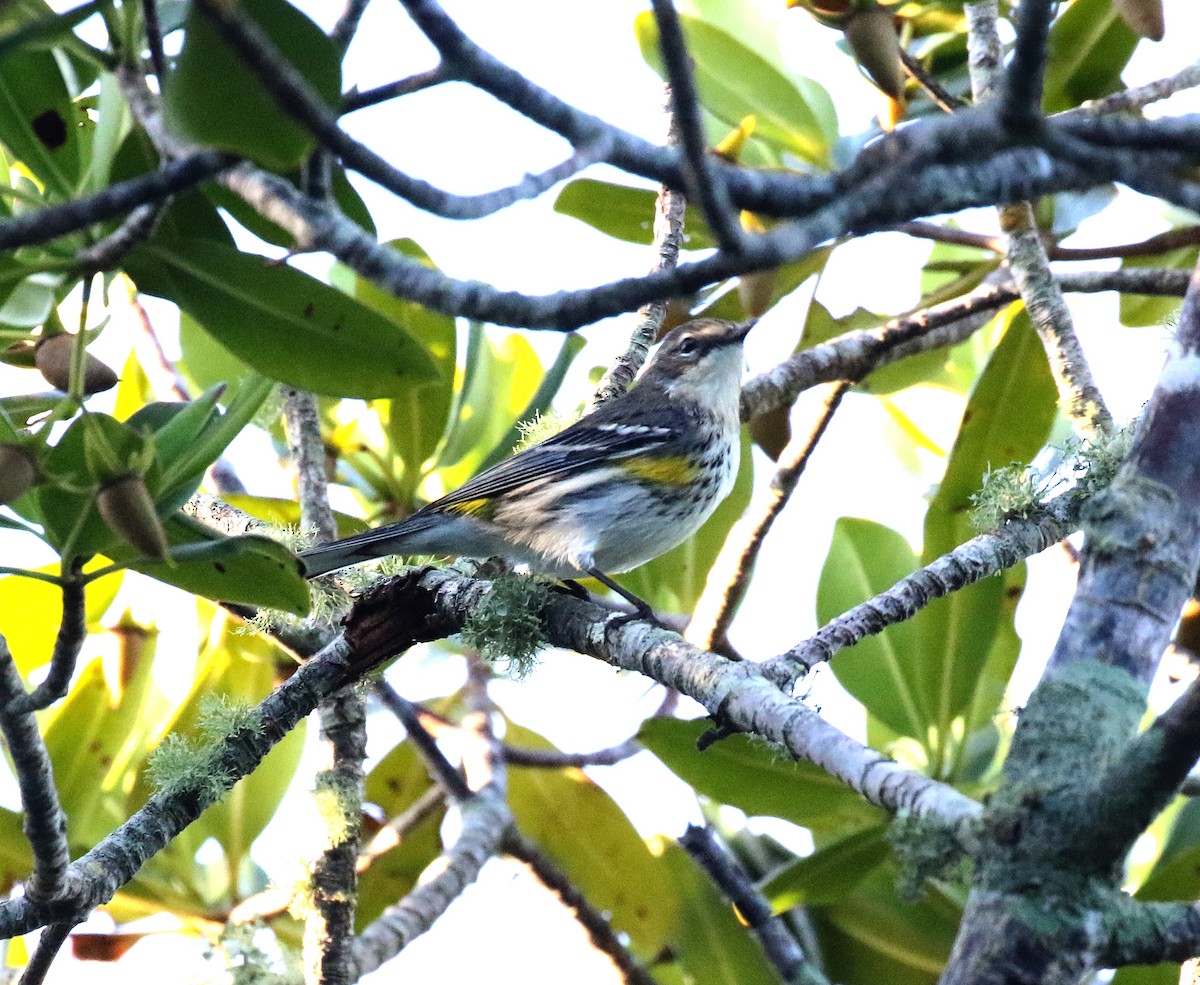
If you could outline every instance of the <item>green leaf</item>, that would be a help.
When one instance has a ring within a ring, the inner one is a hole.
[[[549,410],[573,361],[587,344],[583,337],[572,332],[564,335],[558,354],[526,406],[506,434],[498,440],[489,454],[485,456],[479,467],[481,471],[497,463],[512,453],[513,449],[519,445],[523,437],[523,428],[533,423]]]
[[[1182,305],[1182,297],[1151,296],[1121,293],[1119,301],[1119,317],[1122,325],[1136,327],[1167,324]],[[1122,268],[1159,267],[1191,271],[1196,267],[1200,250],[1193,245],[1151,257],[1138,257],[1126,258],[1121,261]]]
[[[732,526],[741,517],[750,501],[753,485],[752,442],[744,429],[741,435],[739,470],[735,486],[730,494],[692,537],[670,551],[627,573],[617,576],[616,580],[660,611],[689,612],[694,608],[704,589],[708,574],[719,553]]]
[[[809,910],[819,934],[830,980],[840,982],[886,982],[890,985],[934,985],[947,961],[961,917],[961,906],[935,885],[928,885],[925,897],[916,903],[901,901],[895,891],[898,867],[893,862],[874,869],[847,899],[833,906]]]
[[[1022,563],[1010,569],[997,579],[1003,586],[1003,593],[998,602],[998,615],[990,650],[971,687],[971,702],[966,714],[965,737],[955,765],[953,778],[956,782],[969,783],[983,779],[993,766],[1001,737],[995,723],[997,714],[1002,710],[1008,685],[1021,650],[1021,639],[1015,629],[1015,612],[1026,586],[1026,565]]]
[[[777,914],[799,905],[826,905],[840,901],[863,879],[890,856],[886,825],[873,825],[831,843],[773,873],[761,888]]]
[[[163,523],[168,539],[168,557],[161,561],[140,558],[126,545],[115,545],[106,552],[112,559],[144,574],[192,593],[219,601],[269,607],[299,615],[307,614],[310,602],[307,581],[302,577],[298,560],[278,542],[256,535],[227,537],[183,515],[175,515]]]
[[[752,50],[718,28],[694,17],[680,16],[702,105],[730,129],[749,116],[755,116],[754,137],[822,168],[830,167],[830,151],[837,134],[828,129],[831,114],[827,106],[815,106],[825,92],[808,79],[802,88]],[[652,13],[647,10],[636,17],[635,30],[644,60],[664,78],[657,25]]]
[[[259,377],[241,378],[223,392],[216,387],[191,404],[187,414],[180,413],[156,435],[157,459],[163,471],[162,485],[156,493],[156,501],[169,503],[191,495],[207,468],[217,460],[229,444],[245,429],[275,388],[273,382]],[[222,396],[227,399],[224,413],[215,407],[215,402]]]
[[[282,527],[290,526],[299,527],[301,522],[299,503],[296,500],[240,494],[222,494],[223,501],[263,521]],[[347,537],[365,531],[369,527],[365,520],[338,511],[333,511],[339,537]]]
[[[1027,463],[1045,443],[1056,414],[1057,393],[1040,340],[1021,306],[1013,305],[1001,316],[1000,323],[1008,322],[1004,334],[971,395],[935,503],[946,510],[958,512],[970,509],[972,496],[978,492],[988,471],[1014,462]]]
[[[1087,100],[1101,97],[1122,89],[1121,75],[1140,38],[1125,24],[1110,0],[1074,0],[1051,27],[1047,44],[1047,62],[1042,109],[1048,114],[1058,113],[1075,107]]]
[[[701,794],[717,802],[736,806],[747,814],[778,817],[820,832],[836,832],[879,822],[883,814],[822,769],[810,763],[791,761],[775,750],[739,734],[722,740],[701,753],[695,742],[711,725],[704,720],[686,721],[657,718],[644,722],[638,739],[676,774]]]
[[[78,133],[79,114],[72,103],[53,51],[21,50],[12,53],[0,61],[0,139],[30,170],[53,196],[60,199],[71,198],[79,182],[81,171],[81,150]]]
[[[678,902],[670,937],[670,951],[691,981],[705,985],[778,985],[780,978],[766,959],[761,947],[738,918],[731,906],[686,852],[677,845],[663,841],[661,845],[662,863],[672,882],[670,898]]]
[[[479,470],[480,464],[512,426],[527,406],[544,378],[542,365],[530,343],[518,333],[507,333],[497,342],[479,325],[471,325],[462,385],[457,394],[457,405],[451,409],[449,426],[444,440],[436,452],[437,476],[444,489],[451,490],[461,485]]]
[[[914,619],[888,626],[882,633],[867,637],[833,657],[831,666],[840,683],[872,713],[893,731],[925,741],[932,714],[926,698],[914,680],[913,663],[927,643],[919,623]],[[887,589],[917,568],[917,558],[906,540],[897,531],[865,519],[840,518],[835,525],[831,545],[819,581],[817,595],[817,619],[821,626],[858,604]]]
[[[223,346],[206,331],[199,322],[185,311],[179,310],[179,335],[182,357],[178,364],[181,371],[193,388],[206,390],[218,384],[237,381],[250,376],[258,376],[253,369]]]
[[[675,919],[675,895],[661,861],[653,856],[617,804],[581,770],[514,769],[508,775],[509,801],[521,832],[539,846],[596,909],[609,913],[614,930],[628,935],[634,952],[644,960],[658,954]],[[551,744],[535,733],[510,722],[505,740],[525,748],[552,749]]]
[[[567,183],[560,191],[554,203],[554,211],[583,222],[604,234],[626,242],[648,245],[652,244],[657,192],[651,189],[630,187],[588,178],[580,178]],[[684,247],[690,249],[708,249],[716,246],[699,209],[689,204],[686,210],[684,224]]]
[[[394,323],[337,290],[293,268],[214,242],[157,238],[127,257],[126,267],[142,291],[173,300],[194,317],[224,347],[264,375],[302,389],[333,396],[378,397],[400,392],[414,381],[428,382],[436,378],[436,369],[428,351]]]
[[[31,328],[41,325],[46,321],[57,302],[57,291],[63,280],[62,275],[40,272],[36,272],[17,282],[8,293],[0,309],[0,325],[22,328]]]
[[[17,882],[26,880],[33,869],[33,857],[29,843],[23,832],[23,813],[5,808],[0,808],[0,887],[5,892],[10,891]],[[17,937],[13,943],[22,939]]]
[[[209,18],[194,3],[186,16],[184,46],[164,84],[164,114],[167,125],[176,135],[190,142],[212,146],[247,156],[276,169],[286,170],[298,166],[315,146],[315,138],[278,105],[243,61],[219,35]],[[340,105],[341,85],[340,57],[334,45],[319,27],[286,0],[243,0],[236,9],[257,23],[321,98],[333,109]]]

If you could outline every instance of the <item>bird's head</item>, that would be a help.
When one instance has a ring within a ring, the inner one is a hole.
[[[662,387],[669,395],[686,397],[709,403],[736,395],[743,367],[742,343],[755,321],[738,323],[722,319],[700,318],[678,326],[665,337],[643,372],[639,385],[651,383]]]

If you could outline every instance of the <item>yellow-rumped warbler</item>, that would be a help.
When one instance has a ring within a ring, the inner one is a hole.
[[[634,568],[672,549],[694,533],[732,489],[738,466],[739,399],[743,341],[753,323],[738,324],[718,319],[697,319],[675,329],[665,338],[632,388],[552,437],[480,473],[454,492],[423,507],[405,520],[300,553],[308,577],[387,555],[425,554],[504,558],[540,574],[563,579],[591,576],[628,599],[642,615],[652,615],[649,605],[606,576]]]

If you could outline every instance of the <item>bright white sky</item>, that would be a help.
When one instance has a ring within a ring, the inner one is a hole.
[[[756,583],[733,630],[733,640],[748,656],[770,657],[815,627],[810,605],[834,520],[842,515],[866,516],[894,526],[919,545],[924,490],[939,477],[937,461],[916,477],[893,465],[886,419],[873,398],[853,394],[847,400],[762,554]],[[645,0],[568,3],[557,0],[512,0],[499,4],[458,0],[444,5],[476,42],[568,101],[654,140],[662,134],[661,82],[640,58],[631,25]],[[425,216],[364,181],[357,181],[384,238],[416,238],[447,273],[537,293],[602,282],[643,271],[650,262],[647,249],[606,239],[551,211],[552,195],[467,225]],[[486,96],[454,84],[352,115],[346,127],[399,167],[455,192],[478,192],[505,185],[562,159],[565,145]],[[576,926],[505,866],[491,865],[480,889],[455,905],[443,921],[390,968],[457,981],[519,967],[523,981],[613,982],[606,960],[590,952]],[[658,700],[642,680],[623,676],[584,658],[550,653],[530,681],[497,684],[495,694],[512,716],[572,750],[621,742]],[[789,67],[830,87],[844,132],[867,129],[881,99],[835,45],[838,36],[776,0],[741,4],[761,12],[763,37],[775,37]],[[878,235],[839,250],[822,283],[822,300],[837,314],[859,306],[900,313],[916,301],[913,272],[928,248],[898,235]],[[1165,331],[1121,329],[1109,299],[1088,298],[1080,307],[1079,328],[1100,383],[1118,418],[1129,418],[1145,401],[1162,358]],[[396,3],[377,0],[369,8],[348,59],[346,83],[368,88],[431,66],[435,56]],[[644,757],[592,775],[618,798],[644,834],[676,835],[699,813],[687,789]],[[1031,683],[1070,597],[1069,569],[1054,551],[1030,568],[1036,610],[1019,613]],[[1157,46],[1143,42],[1125,76],[1135,85],[1174,72],[1194,59],[1195,15],[1187,0],[1167,0],[1168,39]],[[168,935],[143,940],[119,966],[90,965],[88,981],[127,981],[143,973],[158,976],[167,960],[181,982],[203,972],[198,950]],[[772,311],[747,343],[748,372],[763,371],[791,351],[801,330],[806,296]],[[1128,194],[1115,217],[1080,234],[1093,243],[1132,241],[1164,227],[1160,206]],[[413,656],[404,658],[389,676],[413,699],[444,692],[461,673],[455,663]],[[929,390],[901,400],[948,449],[962,408],[958,398]],[[238,443],[238,467],[256,494],[291,495],[287,474],[257,465],[275,456],[261,439]],[[573,382],[618,351],[633,321],[629,316],[595,326]],[[94,351],[120,367],[133,340],[126,313],[120,311]],[[860,715],[823,685],[816,695],[826,713],[852,732],[861,729]],[[117,604],[134,606],[148,620],[167,603],[167,594],[144,584]],[[332,0],[304,0],[299,4],[328,29],[342,6]],[[192,640],[164,620],[160,653],[186,652]],[[32,389],[29,374],[0,368],[0,393]],[[372,756],[385,753],[397,733],[383,721],[373,722]],[[150,303],[154,323],[169,340],[175,327],[169,305]],[[971,229],[993,231],[992,213],[981,209],[961,221]],[[80,966],[60,960],[49,980],[79,981]],[[289,879],[284,856],[265,852],[261,859],[281,881]],[[1192,95],[1171,101],[1170,111],[1197,106]],[[319,275],[329,262],[315,256],[302,264]],[[501,923],[504,931],[481,939],[480,928]],[[800,428],[814,401],[806,398],[797,413]],[[294,825],[303,796],[284,811]],[[760,483],[771,473],[758,459]],[[712,0],[682,4],[712,9]]]

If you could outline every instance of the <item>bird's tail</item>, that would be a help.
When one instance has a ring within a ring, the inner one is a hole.
[[[423,553],[421,547],[411,543],[411,536],[429,526],[425,519],[414,516],[408,520],[369,530],[351,537],[300,552],[298,556],[303,564],[305,578],[311,578],[359,563],[387,556]]]

